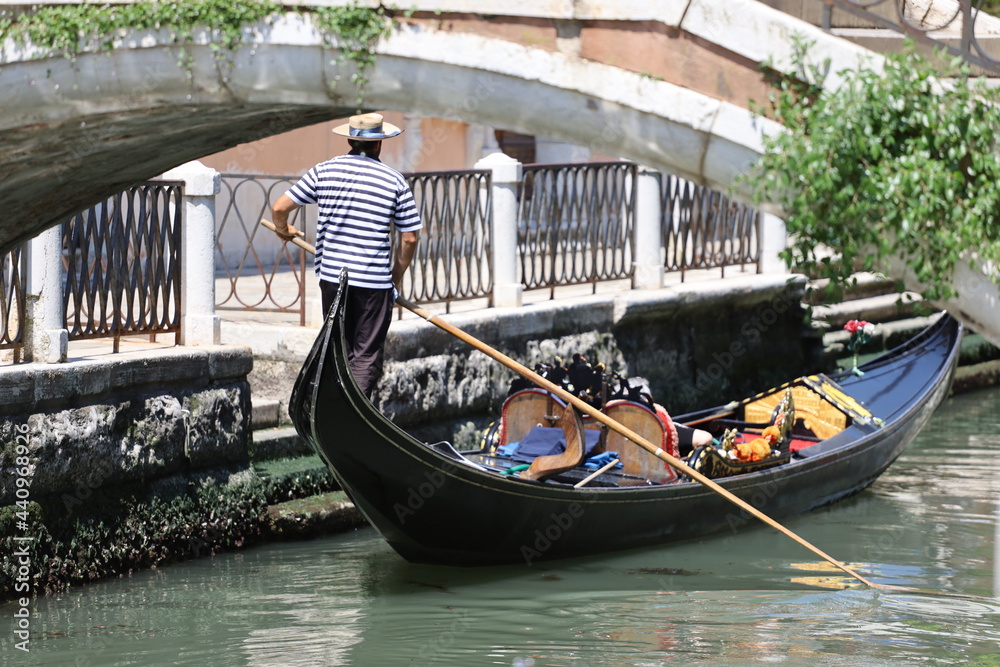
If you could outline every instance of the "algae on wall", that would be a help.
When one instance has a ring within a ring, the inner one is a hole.
[[[246,375],[253,363],[248,350],[231,346],[206,349],[174,349],[145,356],[115,357],[102,364],[19,365],[2,369],[11,385],[19,388],[4,405],[0,428],[0,529],[0,596],[60,590],[70,585],[250,543],[260,538],[267,528],[262,484],[249,466],[250,390]]]
[[[187,470],[248,461],[249,421],[249,385],[245,382],[228,386],[214,386],[181,394],[164,393],[124,398],[105,398],[88,405],[25,415],[0,421],[0,442],[13,442],[16,433],[23,432],[30,461],[31,492],[33,496],[72,493],[81,488],[95,488],[150,480]],[[5,453],[0,459],[0,506],[14,501],[15,459]]]
[[[815,371],[815,352],[809,349],[816,341],[805,335],[805,314],[800,302],[802,292],[793,285],[790,289],[729,300],[685,304],[682,308],[662,311],[655,320],[623,321],[616,329],[616,338],[629,367],[641,373],[649,382],[653,395],[672,415],[728,403],[778,385],[802,374]]]

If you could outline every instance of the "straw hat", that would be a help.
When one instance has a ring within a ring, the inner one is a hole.
[[[402,129],[390,123],[383,121],[383,115],[376,113],[369,113],[350,117],[350,122],[336,127],[331,131],[335,134],[357,140],[368,141],[376,141],[396,136],[401,133]]]

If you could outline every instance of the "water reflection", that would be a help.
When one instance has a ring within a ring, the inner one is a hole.
[[[998,498],[1000,494],[1000,390],[959,397],[946,403],[914,444],[872,489],[854,498],[788,522],[791,529],[877,582],[938,590],[971,597],[947,597],[876,591],[861,587],[783,536],[761,527],[689,543],[536,566],[460,569],[416,566],[399,559],[370,529],[312,542],[274,545],[145,573],[39,600],[33,610],[31,654],[15,653],[9,629],[0,639],[3,663],[50,665],[501,665],[572,666],[655,665],[668,661],[717,665],[740,665],[765,661],[835,665],[976,662],[1000,665],[1000,602],[985,598],[997,594]]]

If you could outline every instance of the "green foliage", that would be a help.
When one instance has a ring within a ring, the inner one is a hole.
[[[758,169],[748,177],[756,203],[775,203],[784,211],[791,242],[784,256],[788,263],[814,276],[828,277],[835,286],[845,285],[856,270],[878,270],[888,256],[902,256],[924,288],[924,298],[945,300],[956,293],[950,281],[955,263],[975,257],[984,264],[1000,260],[1000,167],[995,135],[1000,123],[1000,95],[973,77],[962,60],[948,62],[956,78],[940,81],[930,63],[911,48],[886,58],[883,71],[869,68],[839,72],[842,82],[834,91],[822,88],[827,65],[808,62],[809,44],[797,43],[797,77],[778,77],[766,109],[788,131],[768,138]]]
[[[174,41],[178,43],[190,43],[196,26],[211,26],[213,33],[213,45],[218,49],[232,49],[241,42],[244,28],[266,19],[281,9],[277,3],[266,0],[178,0],[162,2],[146,1],[119,5],[78,4],[41,6],[30,13],[15,15],[9,18],[2,35],[22,44],[28,42],[48,52],[61,52],[69,56],[78,55],[92,39],[101,48],[111,48],[125,30],[167,29],[173,33]]]
[[[246,32],[258,23],[271,21],[285,8],[271,0],[142,0],[131,4],[80,4],[39,6],[30,12],[0,11],[0,39],[10,39],[21,45],[30,43],[47,54],[60,53],[72,59],[92,45],[104,50],[110,49],[127,31],[168,30],[175,43],[183,47],[192,43],[196,27],[211,28],[211,47],[223,59],[247,38]],[[302,14],[311,16],[329,46],[341,48],[341,62],[353,62],[357,67],[350,80],[359,87],[359,105],[366,78],[366,72],[374,62],[376,43],[391,31],[392,26],[383,7],[371,8],[351,4],[340,7],[320,7],[303,10]],[[190,59],[185,53],[179,63],[190,68]]]
[[[319,457],[309,456],[274,460],[256,465],[255,468],[262,482],[263,492],[268,505],[325,493],[339,489],[339,485]]]
[[[351,76],[351,81],[357,85],[359,93],[356,101],[360,111],[364,87],[367,81],[365,72],[374,64],[376,55],[374,49],[379,40],[390,33],[392,24],[387,19],[383,7],[372,9],[352,4],[341,7],[319,7],[312,10],[314,20],[326,39],[328,46],[334,46],[331,37],[340,36],[337,45],[341,49],[340,63],[351,62],[357,65],[357,70]]]

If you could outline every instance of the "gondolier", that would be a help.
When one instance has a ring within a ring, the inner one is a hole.
[[[422,223],[409,186],[402,174],[379,161],[383,139],[396,136],[404,130],[384,121],[379,113],[351,116],[349,123],[333,128],[334,133],[348,138],[350,153],[314,166],[273,205],[272,214],[276,233],[286,242],[303,233],[287,222],[290,214],[301,206],[313,203],[318,205],[315,270],[319,278],[324,313],[328,312],[340,287],[338,282],[342,269],[347,268],[349,286],[344,327],[352,373],[364,394],[371,396],[382,373],[384,344],[391,319],[395,294],[415,252]],[[394,227],[399,235],[395,257],[391,253],[391,232]]]

